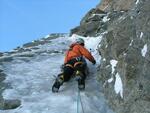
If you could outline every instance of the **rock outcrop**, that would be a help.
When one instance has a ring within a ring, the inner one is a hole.
[[[85,16],[81,21],[80,24],[80,26],[78,26],[75,28],[71,30],[71,35],[74,34],[76,34],[84,36],[95,36],[97,33],[97,29],[98,31],[99,27],[103,25],[103,23],[99,21],[100,19],[104,17],[104,15],[105,15],[107,14],[103,11],[99,9],[91,9]]]
[[[150,0],[103,0],[94,10],[92,9],[82,20],[80,26],[79,26],[70,32],[85,36],[94,36],[98,35],[103,34],[103,38],[98,48],[101,56],[101,63],[98,74],[99,81],[101,81],[103,85],[103,90],[105,95],[108,100],[108,102],[113,109],[118,113],[150,113],[150,70],[150,11]],[[119,90],[116,86],[117,82],[119,82]],[[97,15],[97,17],[91,16],[93,15]],[[93,11],[98,11],[96,13]],[[90,25],[88,26],[88,22]],[[86,28],[82,27],[85,26]]]
[[[20,106],[21,105],[21,101],[19,100],[7,100],[3,98],[1,94],[2,94],[2,93],[5,89],[10,88],[9,84],[4,83],[3,81],[5,80],[6,76],[6,74],[2,71],[4,70],[0,69],[0,110],[3,110],[14,109]],[[0,65],[1,67],[1,63]]]
[[[135,4],[136,1],[134,0],[102,0],[101,3],[96,7],[99,9],[105,11],[115,11],[124,10],[128,10],[132,8]],[[138,0],[137,1],[138,3]]]

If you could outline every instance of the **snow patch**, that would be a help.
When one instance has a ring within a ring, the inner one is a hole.
[[[109,46],[107,45],[104,47],[107,48]]]
[[[140,37],[141,40],[143,37],[143,32],[141,32]]]
[[[46,35],[44,38],[46,39],[50,37],[50,35]]]
[[[112,75],[114,73],[116,65],[117,65],[118,61],[114,60],[110,60],[110,63],[112,67]]]
[[[105,14],[93,14],[93,16],[103,16],[107,14]]]
[[[114,76],[116,76],[116,79],[114,87],[116,94],[120,94],[120,95],[123,99],[123,86],[122,81],[119,74],[118,73]]]
[[[95,16],[100,16],[101,17],[107,15],[105,14],[92,14],[91,17],[87,18],[89,19],[93,18]]]
[[[129,45],[130,46],[132,46],[133,41],[132,39]]]
[[[126,54],[128,53],[123,53],[124,56],[128,55]]]
[[[142,56],[145,57],[145,56],[147,52],[147,45],[146,43],[141,51]]]
[[[111,79],[108,79],[108,83],[111,83],[113,81],[113,77],[109,78]]]
[[[138,4],[140,0],[136,0],[136,4]]]
[[[103,57],[103,61],[106,61],[105,57],[104,59]]]
[[[117,20],[123,20],[127,17],[122,16]]]
[[[34,40],[30,42],[32,42],[33,43],[37,41],[35,40]]]
[[[104,16],[103,18],[103,22],[106,22],[110,20],[111,19],[107,17],[109,16]]]
[[[129,17],[132,19],[135,17],[131,16]]]
[[[109,31],[106,31],[100,34],[104,35],[108,33],[108,32]]]
[[[109,68],[111,66],[109,65],[108,65],[104,68]]]

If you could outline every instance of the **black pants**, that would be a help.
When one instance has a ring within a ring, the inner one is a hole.
[[[73,74],[77,71],[78,71],[83,74],[82,75],[81,79],[84,80],[86,79],[86,72],[85,72],[87,68],[87,64],[84,58],[82,57],[78,57],[76,58],[75,58],[66,63],[63,69],[63,73],[61,74],[63,74],[64,82],[65,82],[69,81]]]

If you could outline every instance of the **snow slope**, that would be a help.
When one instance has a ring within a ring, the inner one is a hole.
[[[36,55],[33,57],[20,57],[14,54],[14,59],[12,62],[8,62],[3,64],[4,72],[8,75],[5,81],[7,83],[11,83],[12,89],[6,89],[3,93],[4,99],[21,99],[22,105],[16,109],[10,110],[6,110],[4,111],[0,110],[0,113],[77,113],[77,82],[73,79],[63,85],[60,89],[59,93],[52,93],[51,88],[55,78],[60,71],[60,66],[63,62],[64,58],[64,53],[70,43],[74,41],[76,37],[80,36],[73,35],[72,37],[62,37],[52,40],[52,43],[48,43],[43,45],[38,46],[39,50],[32,50],[31,52],[21,53],[22,54],[33,54],[37,52],[43,52],[42,54]],[[81,37],[85,39],[86,44],[85,44],[88,49],[92,48],[91,49],[92,54],[93,54],[97,61],[97,63],[95,66],[88,62],[88,65],[90,73],[86,80],[86,86],[85,91],[81,92],[81,97],[85,113],[113,113],[111,109],[109,109],[106,103],[103,95],[101,91],[101,86],[96,80],[96,68],[99,64],[100,58],[96,50],[97,46],[101,40],[101,36],[93,38],[89,37],[87,38]],[[50,53],[46,51],[54,51],[54,50],[59,52],[52,52]]]

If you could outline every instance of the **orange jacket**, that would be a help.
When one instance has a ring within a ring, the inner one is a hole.
[[[66,63],[70,60],[77,57],[83,56],[89,60],[89,61],[93,63],[94,59],[94,58],[88,50],[83,46],[79,44],[75,43],[70,46],[70,50],[67,51],[66,54],[64,63]]]

